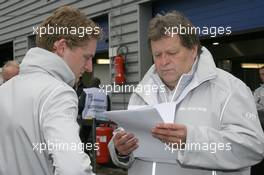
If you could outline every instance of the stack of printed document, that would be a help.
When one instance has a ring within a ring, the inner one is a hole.
[[[153,137],[151,133],[151,129],[155,127],[157,123],[174,123],[174,116],[176,105],[175,103],[164,103],[153,106],[145,106],[140,108],[136,108],[128,110],[121,110],[105,112],[106,117],[110,120],[116,123],[121,127],[125,129],[126,132],[133,133],[139,141],[139,146],[133,153],[135,157],[150,158],[171,159],[175,159],[176,152],[171,152],[167,145],[159,140]]]

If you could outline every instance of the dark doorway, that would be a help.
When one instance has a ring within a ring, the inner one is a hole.
[[[246,33],[242,33],[226,37],[216,38],[207,38],[201,39],[202,45],[207,47],[213,55],[215,62],[218,67],[223,69],[231,73],[246,83],[252,90],[256,89],[259,85],[260,81],[258,73],[258,68],[264,64],[264,30],[257,31],[249,31]],[[250,64],[252,66],[243,66],[246,64]]]
[[[13,56],[13,42],[7,42],[9,43],[0,44],[0,67],[4,67],[3,66],[5,63],[6,62],[9,60],[13,60],[14,59]]]

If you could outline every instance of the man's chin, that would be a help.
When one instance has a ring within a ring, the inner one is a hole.
[[[162,78],[163,83],[167,86],[170,87],[174,86],[175,88],[176,84],[176,81],[173,79],[166,78]]]
[[[165,82],[169,82],[167,83],[174,82],[175,82],[175,78],[169,77],[170,76],[165,76],[161,79]]]

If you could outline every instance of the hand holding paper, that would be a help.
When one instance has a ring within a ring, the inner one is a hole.
[[[137,157],[152,158],[175,159],[175,154],[177,153],[172,153],[165,149],[165,145],[160,140],[153,137],[151,131],[155,127],[157,123],[163,123],[165,118],[165,122],[173,122],[168,120],[174,120],[174,112],[175,108],[169,107],[167,103],[167,108],[165,109],[165,105],[162,105],[162,108],[157,109],[153,107],[148,106],[143,108],[132,110],[126,110],[114,111],[106,112],[105,114],[107,118],[119,124],[119,126],[123,127],[127,133],[133,133],[138,140],[139,147],[133,152],[134,156]],[[162,113],[164,115],[164,119],[160,114]],[[166,113],[166,118],[165,116]]]
[[[134,150],[138,148],[138,139],[131,133],[127,133],[123,130],[115,134],[114,141],[113,139],[115,147],[120,155],[122,156],[126,156],[133,152]]]
[[[181,145],[181,143],[185,143],[186,141],[187,133],[187,129],[185,125],[173,123],[159,123],[161,124],[157,124],[155,128],[152,129],[152,133],[153,137],[160,139],[163,142],[169,144],[169,143],[173,143],[176,145]]]

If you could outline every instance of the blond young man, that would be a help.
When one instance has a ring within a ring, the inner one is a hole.
[[[83,148],[79,136],[79,128],[76,119],[78,110],[77,105],[78,102],[76,94],[72,87],[84,72],[92,70],[92,59],[95,54],[97,41],[100,37],[97,25],[78,10],[67,6],[58,9],[49,17],[42,22],[37,34],[37,47],[29,50],[21,63],[19,75],[4,84],[0,89],[0,109],[1,113],[0,118],[0,174],[24,175],[88,175],[93,174],[89,157],[83,152]],[[62,27],[68,30],[82,28],[95,29],[94,31],[80,35],[78,32],[62,33],[44,34],[44,29],[50,27]]]

